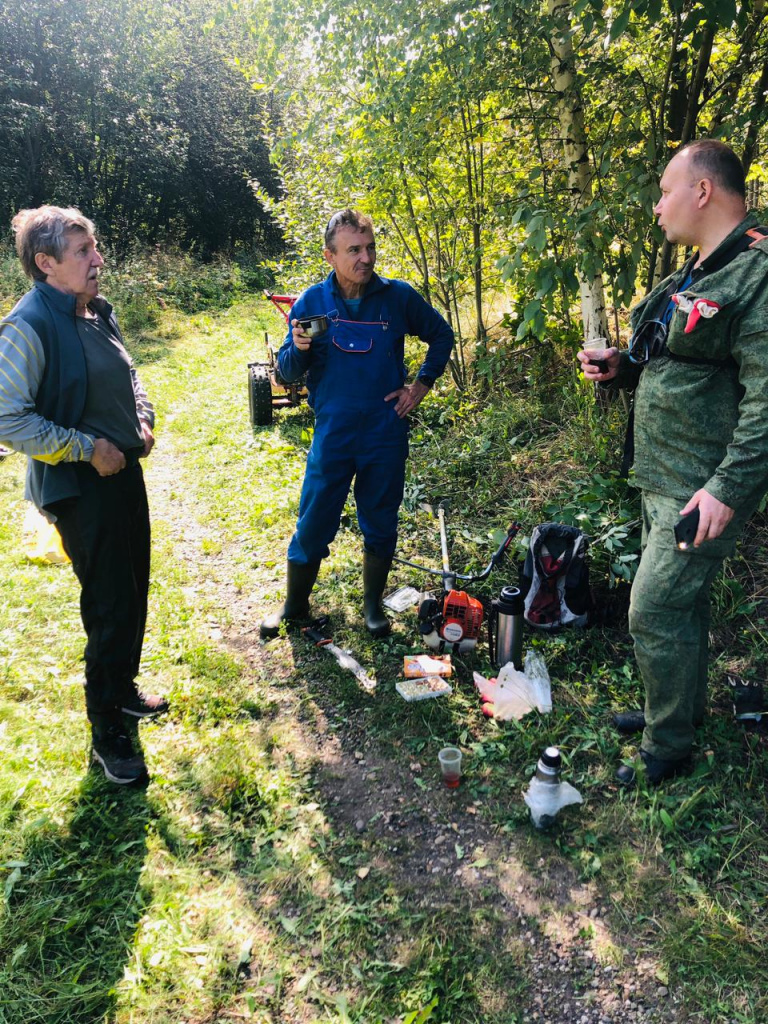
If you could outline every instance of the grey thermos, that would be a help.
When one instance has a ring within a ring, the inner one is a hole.
[[[493,617],[495,624],[495,646],[491,654],[493,663],[499,668],[512,661],[516,669],[523,671],[523,652],[524,599],[519,588],[512,586],[505,586],[501,591],[499,598],[492,601]]]

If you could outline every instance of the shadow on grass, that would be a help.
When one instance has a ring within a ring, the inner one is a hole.
[[[257,1019],[273,1023],[307,1018],[308,1006],[317,1007],[318,1019],[380,1021],[402,1011],[423,1009],[434,999],[444,1019],[459,1022],[513,1022],[521,1019],[517,1010],[527,985],[526,946],[508,933],[505,921],[490,904],[449,883],[437,894],[433,884],[414,884],[368,841],[348,832],[329,811],[329,780],[325,771],[304,773],[283,750],[272,750],[273,725],[266,721],[255,724],[249,745],[239,736],[223,737],[206,758],[177,762],[177,792],[186,794],[185,820],[195,821],[194,842],[161,814],[157,830],[171,854],[204,873],[211,887],[238,877],[239,921],[250,920],[257,939],[246,958],[222,960],[217,978],[206,981],[209,1017],[239,1015],[243,1003]],[[359,869],[375,857],[376,868],[370,879]]]
[[[399,620],[392,640],[372,645],[360,625],[359,566],[336,554],[333,566],[322,569],[312,607],[330,611],[334,641],[379,677],[379,691],[374,700],[359,691],[353,677],[294,633],[290,638],[295,673],[288,686],[307,694],[301,713],[332,730],[344,757],[316,786],[342,851],[334,860],[334,876],[361,894],[374,878],[381,901],[370,914],[375,922],[389,897],[399,908],[384,928],[371,926],[380,939],[403,933],[408,921],[411,945],[428,942],[428,929],[418,915],[433,919],[440,939],[430,956],[440,966],[442,953],[462,964],[464,939],[476,939],[461,915],[468,896],[460,891],[447,898],[446,915],[461,922],[455,936],[441,931],[441,910],[429,911],[403,882],[402,862],[416,814],[412,783],[401,847],[381,856],[376,869],[363,884],[356,883],[348,865],[365,865],[375,847],[369,830],[355,838],[356,821],[370,821],[371,810],[382,807],[363,786],[351,799],[344,793],[342,817],[334,808],[334,794],[345,788],[344,774],[355,770],[355,758],[388,761],[410,783],[409,761],[425,765],[420,780],[431,788],[434,753],[442,742],[461,744],[469,768],[463,791],[486,804],[485,819],[495,833],[511,834],[527,898],[529,881],[543,874],[552,882],[537,889],[540,904],[575,918],[573,946],[594,944],[608,959],[628,957],[624,979],[637,984],[630,962],[634,955],[647,960],[697,1014],[713,1022],[765,1019],[765,996],[758,978],[765,947],[765,928],[760,913],[765,891],[765,750],[734,724],[723,687],[713,686],[714,711],[696,740],[696,775],[654,790],[642,785],[628,793],[616,790],[614,769],[638,744],[615,734],[609,715],[618,708],[642,706],[642,690],[626,632],[626,588],[601,594],[600,628],[540,640],[553,682],[554,713],[507,725],[482,721],[470,680],[472,667],[484,672],[483,655],[466,659],[452,699],[407,706],[393,693],[403,656],[418,640],[414,621]],[[564,749],[568,777],[585,795],[585,806],[567,813],[548,835],[532,834],[520,796],[541,750],[552,742]],[[715,638],[730,666],[738,647],[759,678],[764,660],[765,618],[746,631],[741,609],[753,585],[724,587],[717,608],[731,630]],[[389,1007],[400,1008],[416,983],[426,995],[425,973],[391,969]],[[484,1019],[471,992],[452,1005],[452,981],[442,991],[440,1012],[446,998],[457,1022]],[[675,1007],[658,1000],[653,971],[640,978],[645,996],[663,1020],[673,1019]],[[272,428],[298,448],[298,429],[311,421],[297,412]],[[583,894],[600,917],[594,920],[570,896]],[[505,891],[490,878],[484,883],[500,905]],[[422,869],[415,880],[428,892],[435,882]],[[478,962],[487,965],[487,950],[478,942]],[[356,959],[351,943],[346,956]],[[377,778],[367,789],[381,788]]]
[[[32,826],[32,836],[19,859],[20,876],[8,894],[6,911],[0,927],[0,949],[3,957],[0,969],[0,1019],[6,1024],[59,1024],[101,1020],[115,1006],[117,986],[122,977],[143,903],[139,879],[146,853],[146,824],[150,816],[144,791],[119,791],[93,772],[83,780],[63,822],[57,817],[42,818]]]
[[[302,432],[314,426],[314,413],[304,399],[298,406],[281,408],[275,406],[273,401],[273,419],[271,425],[259,426],[251,426],[255,437],[259,437],[266,433],[272,433],[299,448],[309,449],[309,442],[302,436]],[[273,392],[273,399],[282,397],[282,391]]]
[[[297,687],[306,687],[346,755],[331,771],[323,788],[328,796],[340,792],[343,823],[351,833],[357,821],[379,820],[381,809],[394,810],[396,846],[390,863],[396,877],[407,860],[417,884],[434,885],[413,851],[414,829],[422,831],[422,848],[435,832],[434,823],[419,824],[416,807],[441,803],[432,760],[441,742],[459,743],[466,753],[467,775],[462,784],[464,800],[481,801],[495,833],[513,836],[513,888],[488,878],[483,885],[495,894],[495,906],[523,891],[522,905],[533,893],[560,916],[576,915],[580,921],[573,925],[587,948],[593,940],[608,958],[638,951],[660,964],[696,1007],[706,1007],[714,1022],[732,1018],[741,997],[734,995],[735,978],[745,987],[743,1001],[750,1013],[763,1005],[755,979],[764,930],[756,907],[764,887],[764,846],[759,837],[765,806],[759,781],[763,759],[759,737],[744,736],[728,714],[712,714],[698,752],[696,775],[653,791],[644,785],[627,793],[617,791],[612,773],[626,745],[610,725],[610,710],[639,699],[639,683],[622,665],[594,667],[594,641],[618,643],[616,637],[579,637],[584,662],[579,673],[573,671],[574,637],[568,638],[570,666],[562,663],[566,643],[547,642],[555,705],[553,714],[500,725],[481,720],[464,663],[451,700],[405,705],[391,691],[408,630],[398,623],[393,639],[370,646],[362,633],[338,617],[335,643],[352,648],[365,667],[376,666],[381,690],[374,700],[356,690],[353,678],[336,667],[332,659],[291,636]],[[566,813],[549,834],[532,833],[520,797],[541,749],[551,742],[561,746],[567,757],[567,776],[585,795],[585,807]],[[706,893],[724,922],[717,937],[738,933],[729,966],[715,980],[724,990],[714,999],[712,973],[699,966],[717,960],[719,947],[696,899]],[[687,969],[678,944],[664,940],[685,921],[703,928],[692,967]],[[357,756],[382,765],[383,772],[350,796],[348,777]],[[388,759],[397,762],[402,785],[392,790],[388,809],[384,795]],[[588,909],[599,902],[611,915],[596,922],[583,910],[582,895]],[[653,978],[646,979],[646,998],[656,1003]],[[410,778],[409,761],[421,763],[416,781]],[[466,896],[457,892],[453,905],[459,915]],[[522,889],[515,889],[514,872],[522,872]],[[733,898],[730,889],[735,885],[745,896]],[[396,803],[406,793],[405,811]],[[734,777],[740,778],[740,790],[733,791]]]
[[[127,339],[127,347],[140,371],[141,366],[160,362],[173,355],[178,339],[155,331],[143,330]]]

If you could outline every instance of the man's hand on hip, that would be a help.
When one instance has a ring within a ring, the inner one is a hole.
[[[154,447],[155,441],[152,429],[146,421],[142,420],[141,423],[142,432],[144,440],[144,450],[143,448],[142,458],[148,457]]]
[[[388,402],[393,399],[397,399],[395,410],[399,418],[404,418],[418,406],[430,389],[417,379],[412,384],[403,386],[387,395],[384,400]]]
[[[700,518],[698,530],[694,542],[694,547],[700,546],[704,541],[716,539],[720,536],[734,515],[734,509],[721,502],[703,488],[696,491],[687,504],[681,511],[681,516],[687,514],[698,506]]]
[[[119,449],[106,439],[97,437],[94,442],[94,446],[91,464],[102,477],[118,474],[124,468],[126,464],[124,455]]]

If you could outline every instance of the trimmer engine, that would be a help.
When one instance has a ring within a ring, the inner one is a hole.
[[[419,609],[420,631],[426,644],[433,649],[441,652],[454,650],[465,652],[474,649],[477,643],[483,619],[483,608],[481,602],[462,591],[452,590],[444,596],[442,608],[437,600],[431,598],[423,601]]]

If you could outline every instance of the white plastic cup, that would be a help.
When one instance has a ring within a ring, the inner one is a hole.
[[[438,758],[443,780],[445,784],[448,788],[454,789],[458,787],[462,772],[462,753],[460,749],[451,745],[440,750],[438,754]]]

